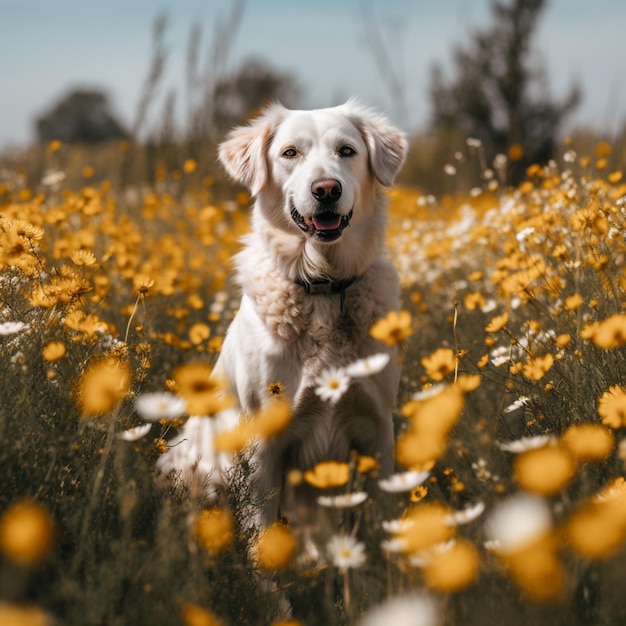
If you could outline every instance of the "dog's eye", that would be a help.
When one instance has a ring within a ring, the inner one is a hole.
[[[351,146],[345,145],[340,147],[339,151],[338,151],[340,156],[345,157],[350,157],[356,154],[356,152]]]
[[[283,157],[288,158],[293,158],[297,156],[297,150],[294,148],[287,148],[282,154]]]

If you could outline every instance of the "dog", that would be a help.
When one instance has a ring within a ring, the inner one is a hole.
[[[306,111],[290,110],[275,102],[248,125],[234,129],[219,147],[219,159],[231,177],[248,188],[254,200],[251,230],[235,260],[237,280],[242,292],[241,305],[227,332],[214,372],[226,378],[243,414],[251,416],[271,398],[267,387],[278,384],[292,407],[292,419],[285,431],[259,445],[255,457],[255,486],[264,503],[261,518],[266,525],[276,520],[287,506],[282,494],[284,481],[289,469],[306,470],[325,460],[348,461],[352,451],[379,458],[381,476],[393,472],[393,414],[401,373],[394,353],[384,369],[372,377],[352,380],[348,389],[334,405],[315,394],[316,380],[325,369],[345,366],[355,360],[393,349],[370,337],[371,324],[399,306],[399,284],[397,272],[385,254],[387,203],[385,189],[391,187],[407,153],[406,137],[383,117],[352,101],[336,107]],[[188,423],[177,448],[195,439]]]

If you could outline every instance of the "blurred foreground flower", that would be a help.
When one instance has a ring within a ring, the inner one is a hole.
[[[77,401],[82,411],[84,417],[101,416],[113,410],[126,396],[130,388],[132,378],[129,364],[125,361],[111,356],[91,363],[85,372],[80,378],[76,392]]]
[[[48,512],[36,503],[28,501],[22,501],[14,504],[7,509],[0,519],[0,550],[5,556],[22,565],[32,565],[38,563],[47,556],[51,549],[54,535],[54,523]]]
[[[518,585],[534,600],[542,601],[554,599],[561,594],[565,580],[565,571],[558,554],[559,547],[553,529],[549,504],[536,496],[526,495],[514,495],[498,505],[487,522],[487,532],[496,553],[507,571]]]
[[[334,461],[324,461],[315,465],[312,469],[305,471],[304,476],[304,480],[312,486],[323,489],[339,487],[346,485],[350,476],[350,466],[346,463]]]
[[[232,543],[234,536],[234,522],[231,513],[226,509],[215,507],[201,511],[196,518],[194,526],[195,535],[199,543],[205,550],[211,554],[220,553],[227,549]]]
[[[479,562],[478,552],[472,543],[464,539],[453,541],[447,549],[430,554],[423,569],[424,580],[429,588],[444,593],[456,592],[473,584],[478,576]]]
[[[272,400],[257,411],[252,420],[251,427],[255,434],[262,438],[270,438],[279,434],[289,425],[292,416],[290,403],[282,399],[278,398]]]
[[[514,478],[523,489],[541,495],[554,495],[567,486],[573,477],[576,469],[576,465],[572,456],[567,450],[558,445],[547,445],[542,447],[520,453],[515,459],[514,470]]]
[[[359,622],[359,626],[438,626],[441,622],[438,608],[433,599],[423,594],[416,594],[392,598],[374,608]]]
[[[212,612],[193,604],[187,603],[183,604],[181,609],[185,626],[224,626],[224,622],[218,619]]]
[[[176,368],[172,376],[175,384],[174,391],[186,400],[188,414],[195,416],[212,416],[234,405],[234,400],[229,393],[227,381],[213,372],[213,368],[209,364],[199,362],[182,365]]]
[[[258,563],[263,569],[273,571],[283,569],[289,565],[295,557],[297,549],[297,542],[293,533],[289,527],[283,524],[277,522],[266,528],[261,534],[258,539],[256,547],[256,555]]]
[[[184,399],[167,392],[154,392],[143,394],[137,397],[134,402],[135,408],[140,417],[145,420],[151,422],[157,422],[161,420],[175,420],[181,418],[185,412],[186,408],[186,403]]]
[[[4,626],[52,626],[56,623],[50,615],[46,613],[41,609],[33,606],[22,606],[0,601],[0,623]]]

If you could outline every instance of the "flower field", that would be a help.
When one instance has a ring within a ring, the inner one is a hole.
[[[190,159],[174,171],[163,171],[153,185],[120,187],[89,166],[71,174],[84,182],[66,188],[62,170],[48,172],[40,185],[28,187],[19,171],[0,171],[0,434],[0,624],[124,625],[149,624],[205,626],[353,624],[376,625],[616,624],[625,621],[626,465],[626,189],[621,172],[606,168],[609,146],[600,143],[589,156],[567,148],[557,162],[529,168],[526,181],[514,189],[504,188],[505,156],[471,193],[438,199],[405,187],[390,190],[389,252],[401,276],[403,309],[379,321],[370,332],[382,342],[400,345],[403,372],[396,419],[396,474],[383,481],[376,478],[376,459],[355,456],[349,464],[329,459],[301,475],[289,476],[289,486],[304,481],[319,491],[320,517],[305,524],[283,520],[261,531],[253,525],[255,502],[249,486],[250,448],[258,438],[275,436],[291,418],[278,380],[268,391],[275,403],[242,428],[229,422],[229,396],[215,400],[215,384],[207,379],[239,300],[230,278],[230,260],[248,226],[248,196],[234,191],[223,201]],[[175,448],[179,427],[188,419],[212,420],[214,438],[206,442],[215,459],[236,457],[227,482],[210,490],[157,470],[164,451]],[[324,401],[334,402],[355,377],[363,377],[387,364],[379,354],[327,374],[316,391]],[[51,146],[49,159],[65,146]]]

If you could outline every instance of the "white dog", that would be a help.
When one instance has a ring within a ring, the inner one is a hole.
[[[399,383],[399,367],[394,357],[381,372],[371,377],[354,380],[336,404],[324,401],[315,393],[316,379],[327,368],[341,366],[388,349],[368,334],[373,323],[398,307],[398,279],[395,269],[385,255],[386,200],[384,188],[391,186],[408,149],[404,135],[379,116],[350,101],[342,106],[310,111],[292,111],[274,103],[248,126],[235,129],[220,147],[218,156],[231,176],[248,187],[255,200],[252,218],[252,229],[236,259],[237,277],[243,293],[239,310],[228,331],[215,370],[226,377],[244,415],[251,415],[271,397],[267,390],[270,384],[280,383],[293,408],[292,420],[284,432],[260,445],[256,459],[257,489],[268,501],[261,517],[266,524],[277,518],[281,504],[281,486],[290,467],[305,470],[324,460],[348,460],[352,450],[379,458],[383,475],[393,470],[393,437],[392,414]],[[190,422],[175,449],[179,464],[185,443],[198,454]]]

